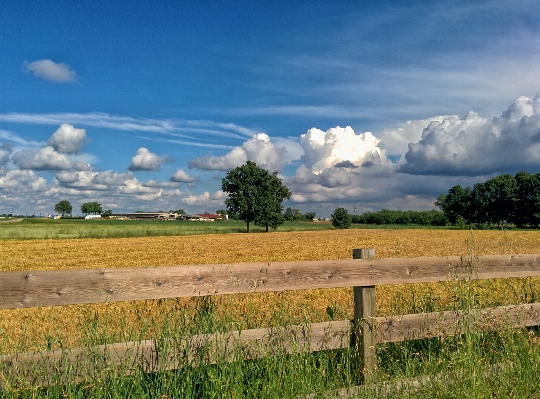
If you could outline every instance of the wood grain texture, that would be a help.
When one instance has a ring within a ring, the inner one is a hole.
[[[169,298],[243,293],[377,285],[447,281],[468,276],[479,279],[514,277],[540,276],[540,255],[506,255],[486,256],[470,260],[456,257],[343,260],[259,263],[132,268],[90,269],[46,271],[6,272],[0,273],[0,308],[22,308],[46,306]]]
[[[215,334],[204,334],[169,340],[159,344],[154,341],[130,342],[90,347],[16,354],[0,356],[0,388],[32,386],[43,386],[55,383],[73,382],[116,375],[119,371],[124,375],[137,371],[150,372],[175,369],[182,365],[213,364],[219,362],[228,362],[239,358],[251,359],[295,353],[348,348],[351,343],[352,322],[345,320],[275,328],[264,328]],[[490,331],[499,329],[540,325],[540,303],[471,310],[467,313],[452,311],[405,315],[397,317],[377,317],[377,343],[396,342],[415,339],[450,336],[470,331]]]
[[[450,336],[462,334],[468,331],[494,331],[510,327],[527,327],[540,325],[540,303],[534,303],[472,310],[468,312],[458,311],[449,311],[386,317],[378,317],[377,343],[398,342],[426,338]]]
[[[355,334],[354,343],[357,348],[358,361],[357,368],[364,376],[364,383],[369,383],[376,379],[377,361],[376,347],[377,341],[377,325],[376,316],[377,312],[376,305],[376,291],[375,286],[353,286]],[[362,249],[354,249],[352,254],[354,259],[359,259],[373,260],[375,257],[375,248],[364,248]]]
[[[176,369],[182,365],[214,364],[220,362],[228,362],[238,359],[254,359],[271,356],[345,348],[350,346],[350,321],[335,321],[277,328],[264,328],[213,334],[203,334],[168,340],[159,344],[151,340],[101,345],[88,348],[43,351],[34,353],[23,353],[0,356],[0,384],[0,388],[32,386],[45,386],[59,383],[78,382],[95,378],[113,377],[120,374],[125,375],[138,371],[147,372]]]

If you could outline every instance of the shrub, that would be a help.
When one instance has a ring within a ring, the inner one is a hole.
[[[332,216],[332,224],[335,228],[340,229],[347,229],[350,227],[352,220],[351,216],[345,208],[336,208],[334,212],[331,216]]]

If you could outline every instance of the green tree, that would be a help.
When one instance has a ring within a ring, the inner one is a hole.
[[[246,163],[228,172],[222,182],[222,190],[228,193],[228,197],[225,201],[227,213],[237,215],[239,219],[246,222],[248,232],[252,222],[259,226],[264,226],[268,232],[269,227],[274,229],[284,222],[282,214],[283,210],[282,202],[286,199],[290,199],[291,194],[288,188],[284,186],[276,171],[271,174],[264,169],[257,166],[255,162],[251,161],[247,161]]]
[[[226,220],[228,214],[226,210],[224,209],[217,209],[215,213],[222,216],[222,219],[223,221]]]
[[[485,181],[491,193],[492,199],[490,211],[492,212],[493,218],[500,229],[501,227],[511,219],[515,212],[516,204],[518,201],[518,186],[514,177],[509,174],[504,174]]]
[[[533,175],[523,171],[521,171],[516,174],[515,178],[517,185],[517,197],[514,214],[511,218],[511,221],[519,227],[523,227],[527,225],[533,227],[540,225],[540,174],[535,174]]]
[[[271,227],[274,231],[280,225],[284,223],[282,201],[291,198],[291,193],[288,187],[284,186],[281,179],[277,175],[277,171],[274,171],[263,183],[263,189],[259,201],[259,208],[255,218],[255,224],[264,227],[267,233]]]
[[[471,202],[474,215],[474,220],[479,223],[496,223],[499,228],[502,228],[504,223],[508,222],[514,214],[516,205],[518,198],[518,188],[517,183],[513,176],[506,174],[489,179],[484,183],[478,183],[474,185],[473,191],[471,196],[472,200]]]
[[[448,192],[448,194],[441,194],[435,203],[435,205],[443,211],[445,217],[453,224],[455,224],[459,217],[460,217],[467,221],[471,221],[472,216],[471,199],[471,188],[469,187],[464,188],[460,185],[455,185]]]
[[[284,220],[288,221],[292,221],[294,217],[294,215],[292,207],[288,207],[285,209],[284,216]]]
[[[284,219],[287,221],[295,221],[302,220],[303,216],[299,209],[294,209],[290,207],[287,207],[283,215]]]
[[[97,202],[86,202],[88,203],[83,203],[80,208],[82,213],[85,214],[100,214],[102,213],[102,209],[101,205]]]
[[[486,183],[480,182],[474,185],[468,203],[469,210],[468,214],[469,216],[468,221],[478,223],[476,224],[492,223],[491,218],[489,212],[488,212],[489,194],[485,184]],[[448,219],[453,223],[451,219]]]
[[[71,214],[72,212],[72,206],[68,200],[62,200],[55,204],[55,205],[54,211],[62,214],[62,216],[65,216],[65,214]]]
[[[105,210],[107,211],[102,212],[102,216],[107,217],[109,217],[113,214],[112,210]]]
[[[316,212],[307,212],[303,214],[303,219],[307,221],[313,221],[316,217]]]
[[[335,209],[333,214],[331,216],[332,220],[332,224],[335,228],[340,229],[347,229],[350,227],[352,220],[351,216],[345,208],[340,207]]]

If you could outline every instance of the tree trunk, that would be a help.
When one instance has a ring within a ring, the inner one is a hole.
[[[249,225],[250,225],[249,221],[245,222],[247,223],[247,232],[248,234],[250,230],[249,229]]]

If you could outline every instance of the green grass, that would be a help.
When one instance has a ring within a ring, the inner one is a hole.
[[[325,392],[359,386],[363,379],[357,369],[354,351],[349,349],[313,353],[303,352],[291,355],[275,352],[260,360],[247,360],[239,356],[232,363],[217,359],[217,364],[209,365],[196,359],[191,363],[184,360],[177,369],[146,374],[137,369],[133,374],[122,368],[113,373],[102,360],[96,360],[96,375],[78,383],[57,383],[47,387],[12,387],[0,394],[0,398],[284,398],[295,398],[314,393],[314,397],[322,397]],[[436,338],[378,345],[378,384],[356,391],[357,398],[529,398],[540,397],[540,333],[538,328],[518,329],[509,328],[495,332],[478,332],[474,323],[470,323],[467,334],[452,337]],[[146,323],[138,331],[126,327],[122,334],[125,341],[140,340],[148,331],[159,342],[181,342],[184,337],[195,334],[237,330],[238,322],[232,316],[216,312],[216,299],[211,296],[192,299],[196,306],[182,307],[172,301],[161,301],[170,313],[166,323],[156,328],[149,313],[145,312],[144,304],[133,302],[133,308]],[[114,342],[108,330],[111,323],[123,325],[123,316],[116,313],[98,315],[85,312],[82,324],[84,331],[81,345],[90,346]],[[468,281],[457,281],[455,291],[461,309],[466,310],[477,306]],[[299,322],[291,319],[289,309],[278,304],[273,310],[273,325],[286,325]],[[420,301],[426,309],[432,309],[428,295]],[[418,304],[410,303],[410,311],[418,311]],[[44,337],[43,347],[53,337]],[[233,295],[220,300],[235,300]]]
[[[444,229],[456,229],[456,226],[432,226],[428,225],[408,224],[356,224],[354,223],[348,228],[353,229],[390,229],[394,230],[413,229],[426,229],[430,230],[435,229],[439,230]]]
[[[185,221],[150,221],[114,220],[58,219],[60,220],[26,218],[19,222],[0,223],[0,240],[13,239],[59,239],[82,238],[120,238],[154,236],[180,236],[184,235],[241,233],[246,231],[246,224],[241,221],[211,222]],[[323,230],[332,228],[331,224],[327,223],[301,222],[288,222],[278,228],[277,231]],[[253,233],[265,232],[263,228],[251,225],[249,230]]]
[[[206,222],[192,221],[146,221],[105,219],[101,220],[67,219],[57,219],[25,218],[20,221],[0,222],[0,240],[19,239],[61,239],[84,238],[122,238],[152,236],[174,236],[206,234],[246,233],[246,224],[242,221]],[[330,230],[334,229],[330,222],[310,222],[299,221],[295,222],[286,222],[275,231],[303,231]],[[352,224],[350,229],[443,229],[449,227],[439,227],[412,225],[374,225]],[[264,228],[250,224],[250,233],[264,233]]]

